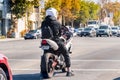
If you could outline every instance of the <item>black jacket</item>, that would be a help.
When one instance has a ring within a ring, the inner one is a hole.
[[[61,35],[61,26],[59,22],[57,21],[55,17],[51,16],[46,16],[44,22],[43,20],[42,25],[47,24],[50,26],[53,32],[53,37],[55,38],[59,38]],[[42,26],[41,27],[42,29]]]

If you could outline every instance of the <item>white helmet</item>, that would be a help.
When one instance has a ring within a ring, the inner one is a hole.
[[[46,11],[46,16],[51,15],[49,16],[53,16],[57,18],[58,14],[57,10],[54,8],[48,8]]]

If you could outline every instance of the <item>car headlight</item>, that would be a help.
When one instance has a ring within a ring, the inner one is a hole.
[[[88,32],[91,33],[92,33],[92,31]]]

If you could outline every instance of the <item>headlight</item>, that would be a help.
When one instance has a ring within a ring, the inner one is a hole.
[[[92,31],[88,32],[91,33],[92,33]]]

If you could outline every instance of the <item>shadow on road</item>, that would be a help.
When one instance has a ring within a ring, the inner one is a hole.
[[[116,78],[112,80],[120,80],[120,77]]]
[[[40,73],[37,73],[33,74],[23,74],[13,75],[13,80],[47,80],[49,79],[44,79]],[[55,78],[56,77],[66,77],[64,72],[55,72],[53,77]],[[51,80],[50,78],[49,80]]]
[[[23,74],[13,75],[13,80],[43,80],[41,74],[39,73],[35,73],[37,74]]]

